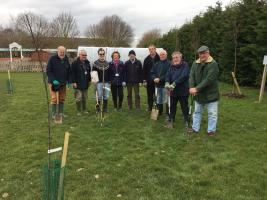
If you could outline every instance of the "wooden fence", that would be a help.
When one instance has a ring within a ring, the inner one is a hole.
[[[0,64],[0,72],[7,72],[9,69],[12,72],[41,72],[42,70],[40,65],[39,62],[29,61],[18,60],[12,62],[8,61],[1,61]],[[46,70],[46,63],[43,63],[44,70]]]

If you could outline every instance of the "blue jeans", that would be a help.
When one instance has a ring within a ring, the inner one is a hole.
[[[102,88],[103,87],[103,83],[97,83],[97,90],[98,96],[98,100],[102,100],[102,95],[103,97],[102,91],[104,90],[104,96],[104,100],[108,100],[108,99],[110,92],[110,85],[109,83],[105,83],[104,85],[104,89]]]
[[[216,130],[217,121],[218,117],[218,101],[213,102],[205,104],[201,104],[195,101],[195,110],[193,114],[193,123],[192,127],[194,131],[199,132],[200,128],[201,121],[202,115],[203,110],[204,110],[205,105],[207,105],[208,113],[208,125],[207,132],[215,132]]]
[[[166,90],[167,89],[163,88],[156,87],[155,90],[157,91],[154,91],[158,94],[156,94],[157,98],[157,104],[160,104],[167,103],[167,95]]]

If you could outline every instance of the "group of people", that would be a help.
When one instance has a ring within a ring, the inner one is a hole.
[[[147,100],[147,111],[150,112],[155,104],[158,111],[159,115],[163,115],[164,107],[167,118],[166,128],[173,128],[173,124],[176,116],[176,108],[179,101],[182,111],[184,124],[189,132],[197,134],[200,130],[201,118],[204,107],[207,106],[208,112],[208,123],[207,134],[211,136],[215,135],[218,115],[218,107],[219,95],[218,82],[219,70],[217,62],[211,57],[208,46],[202,46],[197,50],[199,58],[194,61],[190,70],[188,64],[183,58],[182,52],[176,51],[171,54],[171,62],[167,57],[167,51],[161,50],[158,55],[155,45],[149,45],[149,54],[144,60],[143,65],[137,58],[134,50],[129,51],[129,60],[124,63],[120,60],[120,52],[114,51],[111,56],[112,61],[107,63],[106,56],[106,51],[102,48],[98,48],[98,58],[92,65],[87,58],[87,54],[85,50],[80,50],[79,55],[71,65],[68,60],[65,47],[61,46],[57,49],[58,53],[49,59],[47,67],[47,74],[51,97],[52,116],[54,116],[58,105],[59,112],[62,116],[66,94],[66,87],[73,87],[77,110],[78,117],[83,113],[87,113],[87,96],[89,86],[93,85],[97,104],[101,106],[103,112],[108,112],[108,101],[111,90],[114,110],[121,110],[124,96],[123,92],[125,87],[127,87],[127,93],[128,109],[133,109],[133,99],[132,94],[134,89],[135,101],[135,108],[140,111],[140,96],[139,89],[142,84],[146,88]],[[193,115],[193,123],[189,127],[189,108],[188,101],[190,94],[195,101],[195,109]],[[57,102],[57,92],[59,97]]]

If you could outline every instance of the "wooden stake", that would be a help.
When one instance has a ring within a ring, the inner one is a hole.
[[[241,96],[242,95],[239,85],[235,76],[235,74],[236,73],[232,72],[232,75],[234,82],[235,85],[239,96]]]
[[[264,92],[266,80],[267,70],[267,65],[265,65],[264,68],[262,79],[260,93],[259,98],[259,102],[261,102],[262,101]]]
[[[67,132],[65,133],[64,144],[62,156],[61,166],[59,182],[58,189],[58,198],[56,199],[61,200],[62,198],[63,185],[64,177],[64,168],[66,164],[67,154],[68,149],[69,135],[71,135]]]

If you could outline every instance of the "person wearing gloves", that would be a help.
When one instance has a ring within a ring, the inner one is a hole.
[[[59,113],[62,117],[63,115],[64,105],[66,94],[66,85],[71,86],[70,67],[69,58],[65,55],[66,49],[64,46],[59,46],[57,49],[57,55],[51,56],[49,60],[47,65],[46,72],[48,79],[49,89],[50,87],[51,103],[52,117],[54,120],[57,106],[57,97],[56,92],[60,93],[59,94]]]
[[[132,101],[132,91],[134,88],[135,98],[135,106],[137,110],[140,110],[140,102],[139,85],[142,81],[142,63],[137,59],[136,58],[136,54],[134,50],[130,50],[128,56],[129,54],[129,60],[125,62],[126,73],[127,83],[127,87],[128,97],[127,95],[128,101],[128,107],[131,111],[133,102]]]
[[[112,60],[109,64],[110,71],[111,85],[111,90],[114,106],[114,110],[121,110],[123,101],[123,87],[127,86],[126,85],[126,73],[125,66],[121,60],[120,62],[120,55],[118,51],[114,51],[111,56]]]
[[[207,106],[208,114],[208,125],[207,132],[208,136],[213,136],[215,135],[218,117],[218,105],[220,97],[219,92],[219,84],[218,80],[219,76],[219,70],[218,63],[214,60],[210,54],[209,48],[206,46],[202,46],[197,50],[199,58],[193,62],[190,73],[190,88],[189,92],[194,96],[195,104],[195,110],[193,114],[193,123],[192,127],[191,132],[195,133],[199,133],[202,116],[205,106]]]
[[[91,71],[90,63],[87,58],[87,54],[85,50],[80,50],[79,53],[79,57],[72,63],[71,68],[72,84],[73,82],[74,94],[76,103],[77,111],[77,116],[81,116],[82,111],[84,114],[88,114],[87,107],[87,99],[89,84],[91,80],[90,70]]]
[[[157,93],[157,106],[159,111],[159,115],[162,115],[163,111],[163,104],[166,103],[166,97],[165,80],[166,74],[171,64],[169,60],[167,58],[167,53],[165,50],[161,50],[159,55],[160,57],[160,61],[155,64],[152,68],[150,74],[152,80],[154,81],[156,93]],[[166,105],[166,113],[168,116],[168,109],[169,111],[167,104]]]
[[[177,51],[172,53],[172,63],[166,75],[166,77],[165,82],[166,80],[165,86],[170,96],[170,112],[169,119],[166,126],[168,128],[173,128],[173,123],[175,119],[177,103],[179,101],[183,115],[184,120],[184,124],[187,129],[188,125],[188,121],[189,109],[188,105],[189,89],[189,67],[187,63],[182,59],[182,53],[181,53]]]

